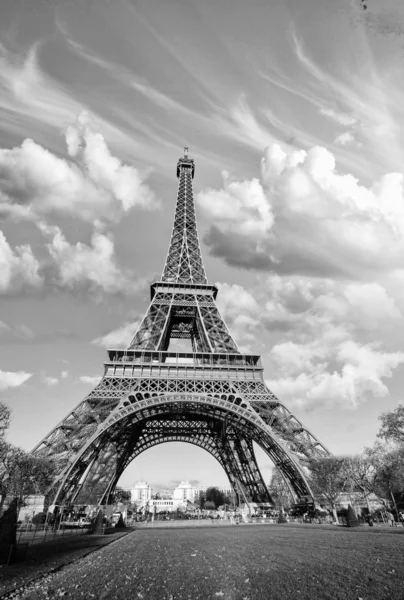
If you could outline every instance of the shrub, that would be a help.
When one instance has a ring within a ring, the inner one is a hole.
[[[45,523],[46,519],[46,513],[42,512],[35,514],[32,519],[32,523],[35,525],[41,525]]]

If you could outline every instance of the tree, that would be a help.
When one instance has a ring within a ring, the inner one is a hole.
[[[379,418],[381,420],[382,424],[377,436],[391,442],[404,443],[404,405],[400,404],[393,411],[382,413]]]
[[[6,432],[9,427],[10,424],[11,412],[8,406],[2,402],[0,402],[0,440],[4,439],[5,435]]]
[[[214,506],[214,508],[218,508],[220,506],[224,505],[225,501],[225,495],[216,487],[209,487],[206,491],[206,501],[208,501],[213,502]]]
[[[10,444],[6,443],[3,447],[3,453],[1,459],[0,492],[0,511],[2,510],[6,498],[17,498],[19,508],[27,496],[45,493],[52,483],[56,472],[55,466],[54,462],[47,458],[35,456],[21,449]]]
[[[216,508],[216,506],[214,502],[212,501],[206,501],[204,504],[204,509],[209,510],[215,510]]]
[[[332,511],[335,521],[338,521],[336,509],[337,507],[337,501],[339,496],[346,486],[346,475],[344,472],[344,459],[335,457],[327,457],[325,458],[318,458],[310,461],[309,467],[311,472],[310,481],[314,493],[318,496],[323,496]]]
[[[293,502],[293,497],[288,486],[285,481],[279,469],[275,468],[272,473],[271,480],[269,484],[268,489],[270,493],[275,505],[277,509],[283,510],[289,507]]]
[[[203,490],[201,490],[195,498],[195,504],[200,508],[202,509],[206,500],[206,492]]]
[[[46,519],[46,513],[44,512],[40,512],[36,514],[35,514],[32,519],[32,523],[35,525],[41,525],[45,523]]]
[[[371,459],[366,453],[346,458],[343,464],[343,468],[346,478],[346,487],[353,492],[358,492],[361,494],[367,505],[368,510],[370,513],[369,495],[376,492],[376,478],[377,472]]]
[[[404,445],[385,445],[387,444],[375,443],[374,448],[366,449],[365,452],[372,464],[374,472],[373,478],[374,492],[381,498],[388,498],[392,500],[397,512],[395,495],[401,495],[404,490]]]
[[[118,486],[117,485],[112,495],[112,503],[117,503],[121,502],[121,503],[130,501],[131,497],[131,494],[129,490],[126,490]]]
[[[236,506],[236,505],[234,497],[228,495],[224,495],[224,500],[223,504],[231,508],[235,508]]]

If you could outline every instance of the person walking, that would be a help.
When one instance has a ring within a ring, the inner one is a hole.
[[[401,523],[404,528],[404,512],[402,511],[400,511],[399,514],[399,520]]]
[[[369,512],[365,517],[365,519],[368,524],[368,525],[372,527],[373,525],[373,519],[371,514]]]
[[[394,527],[394,526],[396,527],[397,525],[395,521],[394,516],[389,510],[387,513],[386,511],[386,517],[389,523],[389,526]]]

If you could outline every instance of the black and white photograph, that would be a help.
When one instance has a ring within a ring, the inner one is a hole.
[[[0,600],[353,600],[401,600],[404,596],[404,74],[404,0],[0,0]]]

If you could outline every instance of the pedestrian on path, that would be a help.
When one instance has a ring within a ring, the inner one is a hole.
[[[373,518],[371,514],[370,513],[365,516],[365,519],[368,524],[368,525],[372,527],[373,525]]]
[[[386,517],[389,523],[389,526],[393,527],[397,527],[397,525],[395,521],[394,516],[391,512],[387,512],[386,515]]]

